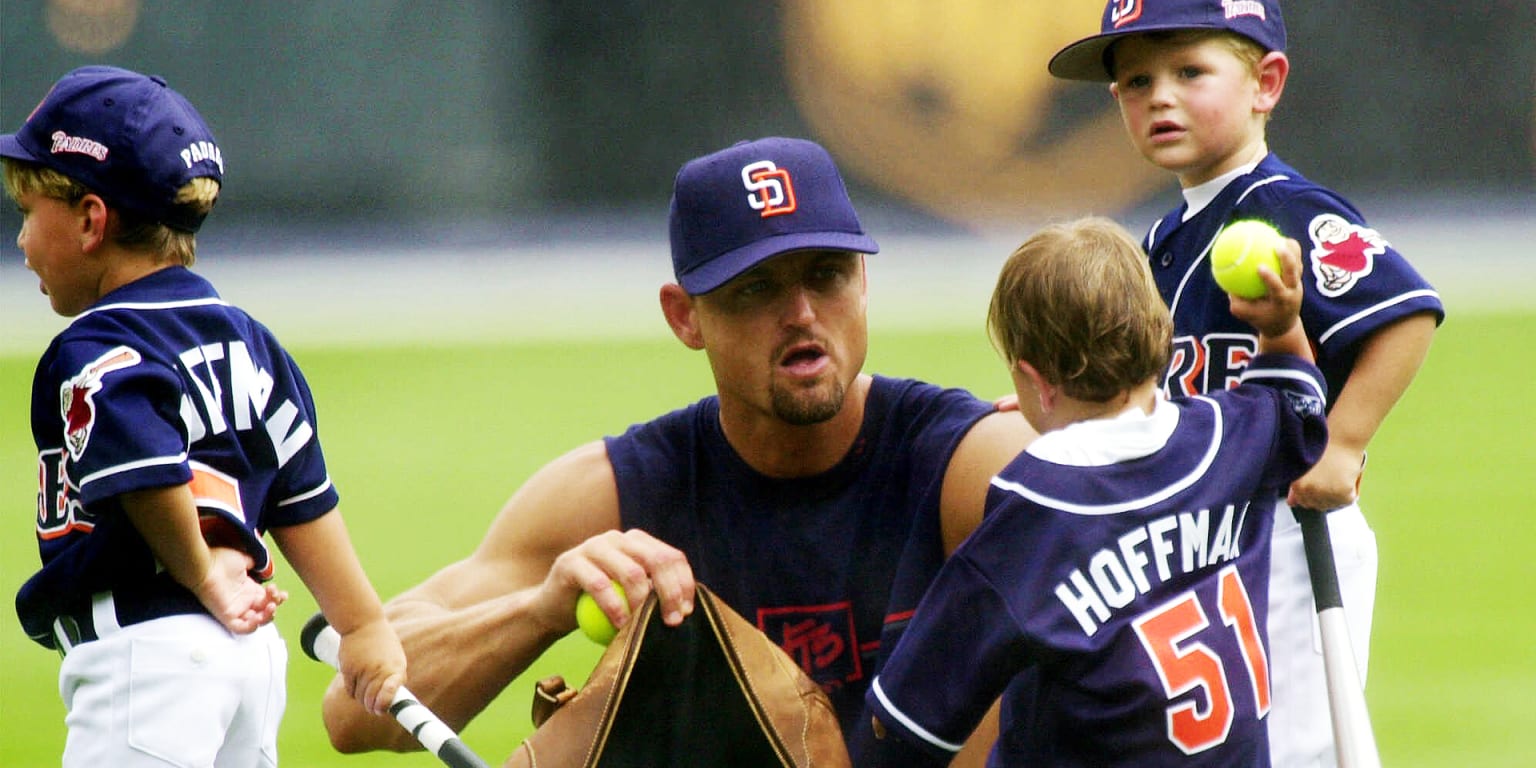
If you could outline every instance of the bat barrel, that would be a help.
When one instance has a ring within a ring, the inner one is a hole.
[[[443,744],[436,754],[443,763],[451,768],[488,768],[490,767],[471,751],[463,741],[457,738],[453,738]]]

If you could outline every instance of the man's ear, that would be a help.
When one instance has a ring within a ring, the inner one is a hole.
[[[1255,112],[1270,113],[1275,109],[1282,95],[1289,71],[1288,57],[1283,52],[1275,51],[1267,54],[1260,60],[1258,67],[1258,82],[1259,88],[1254,107]]]
[[[861,306],[866,312],[868,307],[868,290],[867,267],[867,254],[859,254],[860,264],[860,280],[861,284],[860,297]]]
[[[680,285],[673,283],[666,283],[660,289],[659,299],[664,316],[673,333],[683,344],[691,349],[698,350],[704,347],[702,334],[698,325],[694,297],[690,296]]]
[[[80,217],[78,234],[80,238],[81,252],[90,253],[100,248],[106,241],[111,218],[111,210],[102,198],[93,193],[88,193],[74,206]]]

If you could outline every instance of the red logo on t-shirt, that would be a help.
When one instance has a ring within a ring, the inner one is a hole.
[[[829,691],[847,683],[862,679],[863,675],[851,602],[841,602],[836,604],[802,607],[766,608],[758,610],[757,622],[760,629],[798,663],[808,676]]]

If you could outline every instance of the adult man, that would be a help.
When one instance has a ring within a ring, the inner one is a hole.
[[[666,622],[675,625],[689,613],[697,578],[781,645],[827,690],[845,727],[862,713],[862,694],[945,555],[978,523],[989,479],[1034,436],[1018,413],[1001,413],[965,392],[861,373],[867,344],[865,256],[879,247],[863,230],[835,166],[824,148],[804,140],[769,138],[735,145],[685,164],[676,178],[670,220],[676,282],[660,288],[662,311],[678,340],[707,354],[719,393],[614,437],[582,446],[542,468],[508,501],[475,554],[442,570],[386,606],[411,661],[411,688],[448,723],[461,728],[548,646],[575,628],[572,606],[584,590],[618,623],[628,611],[610,580],[621,582],[631,607],[656,590]],[[325,718],[333,742],[341,751],[415,747],[388,719],[368,717],[334,685],[326,697]]]

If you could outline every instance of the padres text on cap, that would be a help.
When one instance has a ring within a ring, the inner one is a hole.
[[[760,262],[785,252],[816,249],[877,253],[880,246],[864,232],[833,159],[821,145],[802,139],[770,137],[735,145],[685,163],[676,176],[669,217],[674,276],[690,295],[708,293]]]
[[[1285,51],[1286,33],[1278,0],[1108,0],[1101,23],[1100,33],[1070,44],[1055,54],[1047,66],[1050,74],[1065,79],[1107,82],[1113,79],[1106,58],[1109,48],[1120,39],[1129,35],[1162,31],[1197,30],[1225,30],[1245,36],[1255,41],[1267,51]]]
[[[196,232],[205,217],[175,203],[178,190],[193,178],[206,177],[222,183],[224,168],[222,155],[207,124],[191,104],[158,76],[148,76],[116,67],[89,66],[76,69],[61,77],[16,133],[0,136],[0,156],[40,164],[81,183],[110,204],[148,217],[180,231]]]

